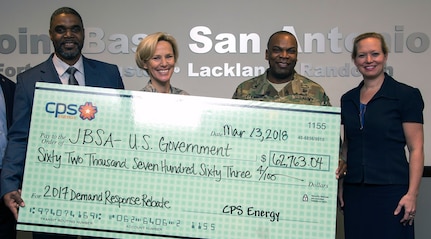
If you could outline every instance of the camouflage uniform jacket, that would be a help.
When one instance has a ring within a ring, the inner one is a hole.
[[[170,89],[170,94],[188,95],[190,94],[187,92],[178,88],[174,87],[171,84]],[[148,92],[157,92],[155,87],[152,86],[151,81],[150,79],[145,87],[141,89],[141,91]]]
[[[265,101],[300,104],[314,105],[331,106],[330,101],[323,88],[317,83],[295,72],[292,80],[279,92],[271,85],[267,79],[267,70],[264,74],[243,82],[238,86],[232,98],[236,99]]]

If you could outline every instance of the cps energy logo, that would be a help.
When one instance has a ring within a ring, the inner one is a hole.
[[[50,114],[54,115],[55,118],[66,119],[77,119],[78,115],[82,120],[87,120],[91,121],[95,118],[95,114],[98,112],[97,107],[92,104],[92,102],[86,102],[86,103],[82,105],[72,104],[67,104],[55,102],[48,102],[45,106],[45,111]]]

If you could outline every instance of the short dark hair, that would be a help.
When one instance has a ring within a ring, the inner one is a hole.
[[[295,36],[290,32],[289,31],[281,30],[282,31],[278,31],[272,34],[269,38],[267,44],[267,48],[268,50],[271,39],[276,35],[281,34],[286,34],[294,37],[295,41],[297,41]]]
[[[72,8],[68,7],[63,7],[59,8],[52,13],[50,20],[50,28],[55,17],[61,14],[70,14],[74,15],[78,17],[81,23],[82,27],[84,26],[83,23],[82,19],[80,15],[77,11]]]

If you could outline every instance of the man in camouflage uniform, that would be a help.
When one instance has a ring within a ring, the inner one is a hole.
[[[265,53],[265,59],[269,62],[269,67],[264,74],[242,82],[237,88],[232,98],[236,99],[265,101],[300,104],[312,105],[331,106],[330,101],[323,88],[317,83],[299,74],[294,70],[297,60],[297,41],[294,35],[286,31],[278,31],[271,35],[267,44],[267,49]],[[338,168],[336,170],[336,178],[339,179],[345,176],[347,165],[344,160],[340,159]]]
[[[294,35],[286,31],[278,31],[271,35],[267,44],[267,49],[265,53],[265,59],[269,62],[269,67],[264,74],[243,82],[238,86],[232,98],[234,99],[255,100],[276,102],[301,104],[330,106],[330,101],[323,88],[317,83],[299,74],[294,70],[297,60],[297,41]]]

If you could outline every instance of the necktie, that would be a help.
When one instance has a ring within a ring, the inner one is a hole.
[[[79,85],[74,75],[77,70],[77,69],[73,67],[69,67],[66,71],[68,74],[69,72],[69,77],[68,84],[71,85]]]

